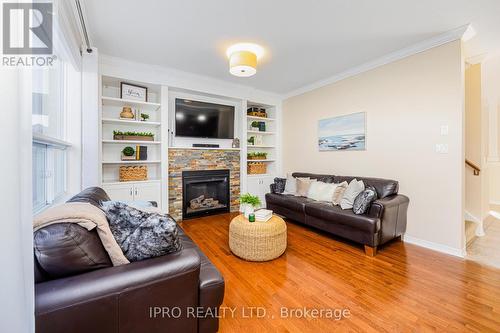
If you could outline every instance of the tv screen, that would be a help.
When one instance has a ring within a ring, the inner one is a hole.
[[[234,115],[235,107],[233,106],[210,103],[184,99],[175,99],[175,136],[192,137],[230,139],[234,139]]]

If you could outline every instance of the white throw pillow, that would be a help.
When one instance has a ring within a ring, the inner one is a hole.
[[[296,193],[296,178],[294,178],[291,174],[287,174],[286,182],[285,187],[283,194],[288,194],[295,195]]]
[[[324,182],[319,181],[312,183],[309,189],[307,196],[308,198],[319,201],[324,201],[331,202],[336,186],[335,184],[326,183]]]
[[[363,181],[357,181],[356,179],[352,179],[344,193],[342,200],[340,201],[340,205],[342,209],[352,209],[353,207],[354,201],[355,199],[365,188]]]

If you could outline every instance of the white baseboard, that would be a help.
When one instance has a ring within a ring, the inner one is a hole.
[[[489,215],[495,218],[500,220],[500,212],[491,210],[490,212],[489,210]]]
[[[407,235],[403,236],[404,242],[419,246],[439,252],[451,255],[462,258],[464,258],[466,253],[465,249],[459,249],[436,243],[424,240]]]
[[[480,219],[473,215],[467,211],[466,212],[465,210],[464,215],[465,220],[477,223],[480,223]]]

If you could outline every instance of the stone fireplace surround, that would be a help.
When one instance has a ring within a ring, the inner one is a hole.
[[[240,183],[240,151],[228,149],[204,149],[182,148],[169,148],[168,157],[168,178],[169,214],[178,221],[182,220],[183,199],[182,190],[182,171],[205,170],[213,170],[228,169],[230,173],[230,212],[237,212],[239,209]]]

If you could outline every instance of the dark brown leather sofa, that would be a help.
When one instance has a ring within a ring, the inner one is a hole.
[[[224,280],[220,273],[187,235],[179,228],[183,248],[180,252],[116,267],[112,267],[110,260],[101,243],[95,230],[89,231],[75,224],[62,223],[45,227],[34,233],[35,257],[35,302],[36,332],[43,333],[135,332],[217,332],[219,320],[215,315],[223,300],[224,294]],[[68,201],[73,202],[87,202],[96,205],[109,199],[104,190],[98,187],[87,189]],[[53,274],[63,270],[67,276],[56,278],[42,269],[43,266]],[[57,261],[61,256],[59,251],[65,251],[66,262]]]
[[[327,175],[304,173],[293,173],[293,177],[308,177],[329,183],[340,183],[344,181],[349,182],[355,178],[364,182],[365,186],[370,185],[377,189],[378,199],[371,206],[368,212],[363,215],[357,215],[351,210],[344,210],[330,203],[315,201],[307,198],[274,193],[274,184],[271,185],[271,193],[266,194],[266,202],[267,208],[272,210],[276,213],[292,220],[350,240],[364,245],[366,254],[372,256],[376,254],[377,247],[395,238],[402,236],[406,230],[407,218],[407,211],[409,203],[409,198],[398,193],[399,185],[397,181],[384,179]]]

